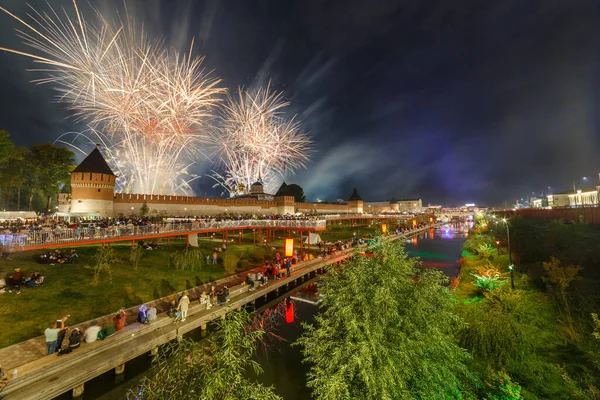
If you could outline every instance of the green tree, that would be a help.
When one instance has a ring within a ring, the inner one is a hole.
[[[28,178],[27,177],[31,165],[30,158],[30,154],[28,149],[23,147],[15,148],[15,156],[12,160],[10,165],[8,168],[9,175],[7,180],[12,188],[16,189],[17,193],[17,197],[16,202],[17,206],[17,210],[21,210],[21,195],[23,187],[26,183]]]
[[[531,311],[526,303],[530,299],[524,299],[521,293],[505,290],[492,293],[485,293],[485,301],[477,304],[470,304],[463,309],[464,318],[468,323],[462,330],[458,331],[460,339],[460,344],[470,352],[476,360],[493,368],[502,369],[511,361],[519,362],[533,352],[536,339],[539,332],[532,320]]]
[[[144,253],[144,249],[140,246],[136,246],[131,249],[129,257],[129,261],[130,261],[134,269],[134,271],[138,271],[139,265],[139,263]]]
[[[239,261],[240,261],[240,256],[234,253],[231,250],[226,252],[226,253],[223,257],[223,265],[226,272],[229,277],[229,275],[233,275],[236,273],[236,269]]]
[[[374,257],[357,256],[340,269],[332,268],[329,275],[324,277],[320,289],[324,299],[313,325],[305,325],[305,332],[297,342],[303,349],[304,361],[311,365],[307,383],[316,399],[398,399],[405,398],[438,399],[464,398],[469,391],[463,386],[468,372],[464,363],[470,356],[459,347],[453,333],[463,322],[454,314],[450,291],[443,285],[447,280],[439,270],[419,269],[417,260],[409,258],[401,244],[381,241],[374,247]]]
[[[147,216],[149,212],[149,208],[146,202],[145,201],[139,211],[139,215],[142,217],[143,217]]]
[[[549,262],[543,262],[543,266],[548,276],[543,278],[543,280],[548,283],[558,296],[565,312],[565,322],[567,330],[565,333],[573,339],[577,339],[577,335],[567,295],[567,289],[573,281],[580,279],[579,272],[582,267],[573,265],[565,266],[561,266],[561,261],[555,257],[551,257]]]
[[[600,340],[600,319],[598,318],[598,314],[594,313],[592,313],[592,318],[594,325],[594,330],[593,335],[595,338]]]
[[[199,343],[185,337],[179,342],[164,346],[154,360],[150,375],[143,383],[143,392],[144,400],[178,399],[185,400],[236,400],[240,399],[257,400],[272,400],[281,399],[273,391],[272,387],[266,387],[248,377],[248,370],[258,374],[262,372],[260,365],[253,358],[256,352],[257,344],[266,332],[252,328],[250,315],[245,311],[228,313],[225,319],[219,322],[219,328],[205,341]],[[134,398],[135,394],[130,392],[129,398]]]
[[[95,262],[92,266],[86,264],[83,268],[91,270],[93,274],[91,283],[96,286],[100,281],[100,275],[103,271],[108,272],[109,280],[112,284],[112,264],[119,261],[115,253],[113,248],[109,245],[99,248],[93,258]]]
[[[11,140],[8,132],[0,129],[0,187],[2,192],[3,202],[5,206],[9,205],[11,200],[12,189],[19,188],[20,194],[20,188],[24,182],[24,173],[25,171],[23,167],[26,163],[26,149],[21,147],[16,148]]]
[[[51,211],[51,204],[52,198],[56,197],[60,189],[60,185],[68,184],[70,179],[70,173],[74,167],[74,153],[67,149],[50,144],[35,145],[30,148],[32,154],[34,167],[31,173],[37,174],[37,178],[35,182],[37,191],[45,197],[46,201],[46,212]]]
[[[4,130],[0,130],[0,166],[6,165],[12,158],[15,147],[12,141],[9,132]]]
[[[292,184],[287,186],[290,194],[294,196],[294,201],[297,203],[304,203],[306,199],[303,189],[300,185],[296,184]]]

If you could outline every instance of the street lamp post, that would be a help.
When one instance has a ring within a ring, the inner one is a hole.
[[[496,241],[497,249],[497,254],[499,257],[500,253],[500,241],[498,240]]]
[[[573,182],[574,200],[575,205],[577,205],[577,198],[576,183],[579,181],[586,181],[587,179],[588,178],[584,176],[579,180],[577,180]]]
[[[514,291],[515,287],[514,282],[514,266],[512,260],[511,246],[510,239],[510,232],[509,225],[506,219],[504,217],[503,222],[507,223],[506,224],[507,232],[508,254],[509,252],[509,265],[508,267],[510,271],[511,277],[511,287]]]

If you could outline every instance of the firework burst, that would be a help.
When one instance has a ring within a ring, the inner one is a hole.
[[[251,90],[243,90],[239,88],[236,96],[229,96],[218,119],[217,134],[212,137],[212,148],[221,164],[222,172],[214,172],[213,177],[217,182],[216,186],[222,186],[233,196],[249,189],[252,183],[261,177],[266,193],[273,193],[284,176],[306,167],[312,147],[312,142],[302,130],[296,118],[286,119],[284,111],[290,102],[285,101],[281,92],[271,91],[270,83],[266,88]]]
[[[96,10],[97,25],[87,24],[73,0],[74,17],[64,11],[62,16],[51,7],[48,12],[40,12],[32,8],[27,22],[4,8],[0,9],[23,25],[23,30],[16,31],[31,52],[5,48],[0,49],[28,57],[45,67],[33,70],[43,73],[45,77],[35,80],[37,84],[52,83],[58,92],[58,101],[67,103],[75,118],[89,124],[90,141],[103,143],[111,166],[118,172],[121,189],[127,192],[177,194],[190,193],[188,167],[202,152],[201,146],[208,141],[207,130],[208,123],[224,89],[217,86],[221,80],[210,77],[202,67],[203,58],[192,56],[193,40],[186,55],[164,49],[164,42],[150,41],[143,32],[136,35],[133,20],[127,18],[125,24],[109,22]]]

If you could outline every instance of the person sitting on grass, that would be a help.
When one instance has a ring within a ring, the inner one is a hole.
[[[20,289],[21,285],[23,282],[23,273],[20,268],[15,268],[13,276],[13,283],[14,287],[17,292],[17,294],[20,294]]]
[[[32,279],[33,279],[36,286],[42,286],[44,283],[45,278],[37,271],[32,275]]]
[[[35,287],[35,282],[32,278],[33,274],[31,274],[26,278],[25,279],[25,285],[27,288],[31,288]]]
[[[5,286],[6,284],[6,290],[11,294],[14,286],[14,282],[13,275],[7,275],[6,277],[6,281]]]

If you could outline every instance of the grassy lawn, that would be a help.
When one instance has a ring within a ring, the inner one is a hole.
[[[169,266],[169,255],[184,248],[185,242],[172,240],[168,247],[165,242],[158,250],[145,251],[137,273],[128,261],[131,244],[118,244],[112,245],[120,261],[112,265],[112,284],[106,274],[102,274],[100,283],[96,286],[90,285],[92,272],[84,268],[85,264],[92,263],[91,259],[99,246],[76,247],[80,256],[74,264],[39,264],[35,261],[44,251],[38,251],[15,253],[12,260],[3,260],[0,265],[0,276],[5,276],[18,267],[26,274],[38,271],[47,278],[43,287],[23,288],[20,294],[6,292],[0,295],[2,307],[0,307],[0,326],[6,327],[0,331],[0,348],[40,335],[48,323],[67,314],[72,314],[68,323],[73,324],[115,312],[121,307],[129,307],[225,277],[226,273],[220,258],[217,265],[203,265],[201,271],[181,271]],[[264,255],[264,250],[252,244],[229,244],[227,251],[246,255],[248,262],[245,266],[251,268],[261,265],[263,261],[247,256],[258,252]],[[199,243],[204,255],[211,255],[214,247],[220,246],[220,241],[204,241]]]

